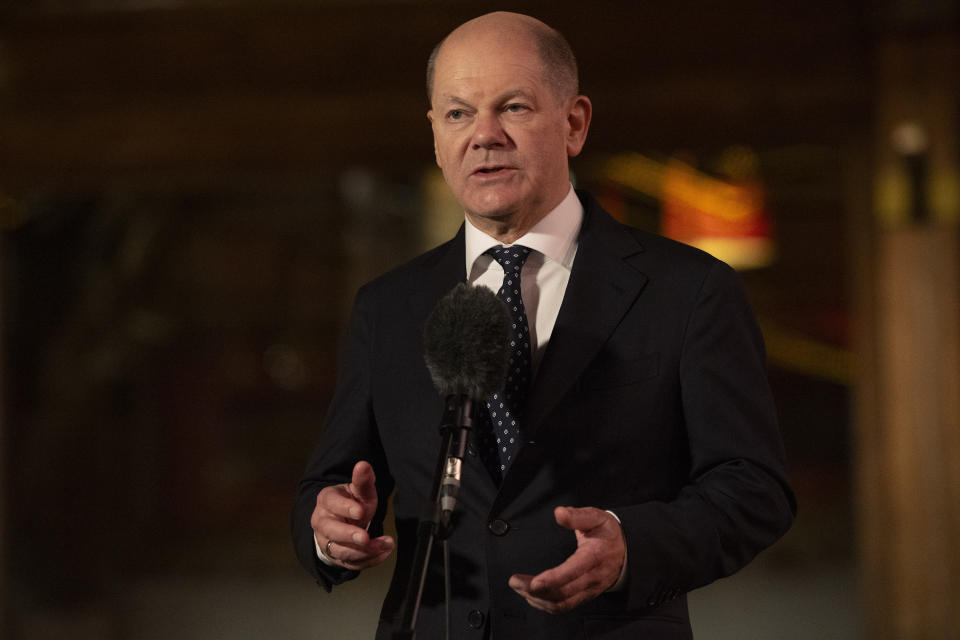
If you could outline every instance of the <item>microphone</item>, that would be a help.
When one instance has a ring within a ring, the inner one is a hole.
[[[426,320],[423,337],[424,359],[434,385],[442,396],[447,397],[441,430],[449,430],[453,436],[447,449],[439,489],[441,520],[445,527],[454,509],[461,482],[461,465],[476,412],[482,409],[481,401],[488,395],[500,390],[504,384],[509,354],[508,343],[511,320],[505,304],[488,288],[460,283],[439,301]]]
[[[423,337],[424,359],[434,385],[441,395],[466,395],[475,400],[497,391],[504,384],[509,353],[507,345],[511,321],[506,305],[488,288],[460,283],[438,302],[426,320]]]

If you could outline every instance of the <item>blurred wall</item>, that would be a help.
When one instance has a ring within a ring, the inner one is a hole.
[[[360,283],[414,254],[457,226],[433,174],[422,70],[429,50],[450,28],[487,8],[462,2],[286,2],[264,5],[236,0],[127,3],[103,0],[0,4],[0,311],[3,323],[2,517],[4,637],[156,638],[178,625],[143,613],[161,602],[188,600],[198,585],[278,585],[255,599],[291,601],[293,583],[309,593],[302,638],[323,598],[296,568],[286,537],[292,491],[317,435],[335,376],[338,342],[354,291]],[[578,184],[593,189],[621,218],[656,231],[660,215],[657,194],[616,183],[607,172],[610,160],[631,152],[662,162],[680,157],[719,179],[718,159],[734,144],[755,153],[775,233],[775,262],[742,274],[767,336],[770,371],[801,509],[797,525],[742,582],[701,601],[719,631],[726,601],[741,583],[781,595],[768,615],[773,625],[796,594],[838,587],[848,601],[839,605],[838,638],[858,634],[857,557],[851,473],[855,327],[853,299],[863,277],[854,249],[875,224],[872,203],[878,47],[890,37],[922,38],[949,29],[952,4],[936,3],[906,12],[895,3],[814,2],[791,7],[743,0],[731,3],[531,2],[516,5],[566,32],[580,60],[583,86],[596,108],[586,153],[573,164]],[[361,589],[376,611],[377,587]],[[220,601],[212,596],[207,610],[233,606]]]

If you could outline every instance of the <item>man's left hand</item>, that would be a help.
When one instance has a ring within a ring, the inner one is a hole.
[[[616,518],[607,512],[596,508],[557,507],[554,512],[558,524],[575,532],[578,549],[564,562],[535,576],[516,574],[509,579],[509,586],[526,599],[531,606],[550,613],[565,612],[603,593],[617,582],[625,559],[626,547],[621,527]]]

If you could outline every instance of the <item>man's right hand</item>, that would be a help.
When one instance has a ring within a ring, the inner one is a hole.
[[[378,500],[375,484],[375,472],[367,461],[360,461],[354,466],[351,483],[327,487],[319,492],[311,519],[311,524],[317,545],[326,557],[335,564],[351,570],[358,570],[381,564],[389,555],[396,544],[391,536],[370,537],[366,529],[377,508]]]

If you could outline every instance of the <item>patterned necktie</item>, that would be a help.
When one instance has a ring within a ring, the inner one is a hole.
[[[497,295],[506,305],[512,321],[509,337],[509,363],[503,391],[488,396],[486,404],[491,422],[491,429],[482,433],[480,445],[487,466],[495,480],[499,482],[520,448],[520,430],[523,411],[532,376],[529,329],[521,294],[521,269],[532,249],[518,245],[507,248],[500,246],[489,249],[485,253],[492,256],[504,269],[504,279]]]

